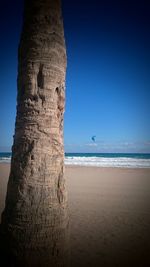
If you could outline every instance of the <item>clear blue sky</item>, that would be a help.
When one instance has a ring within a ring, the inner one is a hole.
[[[66,82],[66,106],[64,132],[65,148],[65,152],[150,152],[150,41],[150,32],[149,28],[150,20],[149,15],[150,9],[146,1],[121,1],[75,0],[77,1],[63,0],[63,12],[68,62]],[[17,50],[21,28],[23,4],[21,0],[9,1],[10,9],[6,1],[1,5],[0,24],[0,32],[1,36],[0,49],[0,56],[1,60],[0,69],[1,76],[0,89],[0,151],[10,151],[14,130],[16,107],[16,98],[17,58]],[[92,142],[91,137],[96,134],[96,142]]]

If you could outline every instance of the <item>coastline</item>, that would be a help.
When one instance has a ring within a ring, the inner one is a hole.
[[[68,192],[68,199],[70,218],[70,253],[71,267],[82,266],[97,267],[102,266],[117,267],[115,266],[127,267],[138,266],[146,267],[150,265],[149,253],[150,245],[149,231],[150,219],[149,211],[150,195],[150,169],[134,168],[117,168],[74,166],[66,166],[66,173]],[[0,214],[4,207],[5,197],[10,165],[9,163],[0,163]]]
[[[75,166],[100,167],[104,167],[115,168],[113,167],[120,168],[135,168],[133,169],[140,168],[150,168],[150,153],[65,153],[65,155],[64,162],[66,166]],[[0,155],[0,163],[9,163],[11,160],[11,152],[1,152]]]

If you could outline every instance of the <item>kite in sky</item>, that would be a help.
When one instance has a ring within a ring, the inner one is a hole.
[[[93,142],[97,141],[95,140],[96,136],[92,136],[91,138]]]

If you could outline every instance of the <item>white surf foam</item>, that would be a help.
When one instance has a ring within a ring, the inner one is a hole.
[[[11,157],[1,157],[0,159],[0,163],[10,163],[11,159]]]
[[[115,158],[96,157],[66,157],[65,160],[65,164],[68,165],[72,165],[87,166],[106,167],[117,167],[134,168],[150,168],[150,159],[146,159],[130,158],[121,157]]]
[[[150,159],[131,158],[121,157],[112,158],[102,157],[79,157],[75,156],[77,157],[65,157],[65,165],[87,166],[100,167],[114,167],[133,168],[150,168]],[[11,158],[9,157],[1,157],[0,160],[1,163],[9,163],[11,160]]]

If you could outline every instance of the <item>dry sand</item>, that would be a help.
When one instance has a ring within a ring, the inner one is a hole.
[[[84,167],[66,167],[66,175],[68,183],[70,218],[70,237],[71,267],[77,267],[81,266],[92,267],[124,267],[150,267],[150,169],[132,169]],[[0,164],[0,213],[4,206],[4,202],[10,164]]]

